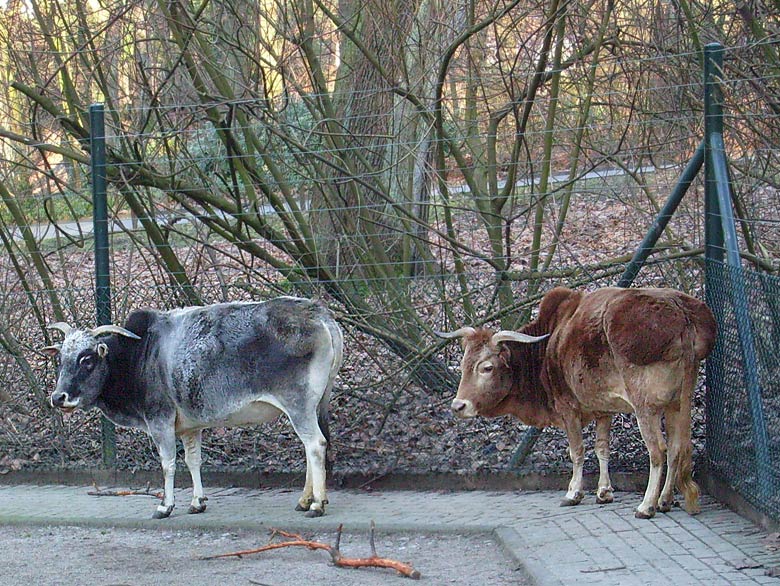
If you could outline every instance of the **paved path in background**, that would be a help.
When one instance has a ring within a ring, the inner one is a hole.
[[[93,222],[89,217],[77,221],[63,222],[57,223],[57,228],[62,232],[75,238],[92,235],[93,229]],[[575,180],[605,179],[611,177],[628,175],[625,169],[618,168],[609,168],[590,171],[576,177]],[[33,224],[29,226],[34,239],[38,241],[55,236],[55,227],[49,222]],[[132,229],[139,229],[140,225],[133,227],[130,219],[111,219],[108,223],[108,233],[116,233]],[[653,173],[659,169],[663,170],[678,166],[670,164],[659,167],[647,166],[635,168],[629,171],[633,174],[640,174]],[[562,183],[570,180],[568,172],[551,175],[548,180],[550,184]],[[540,177],[519,179],[516,184],[519,188],[539,183]],[[466,185],[452,186],[449,193],[468,193],[471,189]],[[271,215],[275,213],[274,208],[269,203],[260,207],[260,213],[264,215]],[[176,222],[190,223],[192,219],[192,215],[181,212],[176,218]],[[12,240],[21,241],[24,237],[18,227],[11,230]],[[170,221],[170,214],[161,214],[154,219],[159,224],[164,224]],[[503,189],[505,181],[501,180],[498,184],[499,189]],[[228,217],[223,212],[217,211],[217,215]],[[302,207],[306,207],[306,202],[298,202]]]
[[[281,528],[292,531],[334,531],[341,523],[348,532],[366,531],[373,519],[381,532],[409,532],[419,534],[491,534],[524,569],[535,585],[700,585],[713,586],[765,584],[780,586],[780,579],[765,574],[780,566],[780,541],[704,495],[702,513],[693,518],[679,508],[648,521],[634,519],[633,511],[641,495],[617,492],[615,504],[598,506],[591,494],[579,507],[559,508],[559,492],[366,492],[347,490],[330,490],[326,516],[314,520],[292,511],[299,493],[282,489],[207,488],[209,500],[206,514],[186,515],[189,498],[187,490],[177,490],[177,507],[169,520],[155,521],[150,518],[157,502],[148,496],[100,497],[87,495],[90,487],[56,486],[0,486],[0,523],[27,526],[68,526],[221,530]]]

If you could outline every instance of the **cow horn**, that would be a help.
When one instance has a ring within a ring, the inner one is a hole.
[[[141,339],[141,337],[130,331],[126,329],[119,326],[108,324],[110,325],[102,325],[95,328],[90,331],[90,334],[95,337],[103,334],[114,333],[134,339],[139,340]]]
[[[65,322],[56,322],[47,326],[47,329],[55,329],[60,331],[66,336],[75,329]]]
[[[502,342],[510,341],[522,343],[534,343],[545,339],[550,336],[547,334],[540,336],[533,336],[520,332],[506,330],[502,330],[495,333],[492,337],[492,342],[495,344]]]
[[[442,338],[447,339],[459,338],[460,337],[469,336],[475,333],[475,328],[468,326],[464,326],[452,332],[446,332],[434,331],[435,335]]]

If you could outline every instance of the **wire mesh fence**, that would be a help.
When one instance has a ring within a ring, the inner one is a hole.
[[[707,297],[719,324],[718,338],[707,369],[707,460],[712,471],[759,510],[776,519],[780,517],[780,442],[777,437],[780,425],[780,360],[777,350],[780,339],[780,280],[776,276],[750,271],[740,273],[725,265],[710,261]],[[746,354],[738,328],[746,325],[752,333],[754,355]],[[755,368],[760,393],[750,396],[747,368]],[[749,310],[748,323],[739,324],[737,320],[744,319],[735,308],[739,301],[745,302]],[[734,279],[745,279],[745,288],[734,287]],[[741,294],[747,297],[740,300],[735,297]]]
[[[64,418],[45,404],[55,370],[35,349],[53,340],[45,324],[60,320],[91,327],[95,317],[87,110],[97,96],[106,103],[113,318],[120,324],[132,310],[294,294],[321,298],[333,308],[348,334],[347,357],[332,405],[336,468],[378,474],[393,470],[479,472],[504,470],[523,429],[511,420],[454,423],[447,410],[457,381],[458,348],[443,345],[432,333],[466,324],[515,327],[530,319],[541,294],[556,285],[586,288],[615,284],[702,137],[701,38],[725,37],[724,86],[727,137],[744,262],[760,271],[777,272],[780,218],[777,47],[772,35],[746,37],[731,6],[693,2],[684,18],[671,3],[648,10],[645,2],[603,5],[535,2],[504,12],[502,3],[477,3],[470,18],[465,3],[422,3],[429,12],[385,14],[395,3],[364,3],[372,24],[383,23],[356,52],[333,15],[288,12],[298,3],[249,3],[239,16],[231,2],[214,1],[193,12],[185,3],[89,3],[59,0],[29,19],[19,2],[0,12],[0,26],[15,79],[0,106],[0,317],[0,408],[7,417],[0,429],[0,469],[48,464],[88,467],[99,462],[99,428],[95,414]],[[695,180],[635,284],[671,286],[703,298],[703,185]],[[302,454],[289,428],[282,423],[257,430],[216,430],[206,441],[207,464],[271,470],[301,469]],[[647,458],[630,415],[617,417],[613,450],[615,469],[645,470]],[[143,435],[119,430],[119,466],[157,468],[155,452]],[[528,464],[538,470],[569,469],[563,434],[548,430]],[[697,455],[704,454],[704,400],[701,388],[695,402],[694,433]],[[758,1],[753,26],[777,26]],[[493,19],[493,26],[471,27],[467,18]]]
[[[526,429],[510,419],[456,422],[448,411],[457,386],[460,349],[456,344],[443,347],[432,335],[423,340],[419,357],[403,358],[338,311],[338,307],[324,292],[320,297],[336,309],[346,333],[345,360],[331,403],[332,454],[335,474],[377,476],[392,473],[454,473],[464,475],[507,472],[513,451]],[[2,353],[3,379],[13,398],[4,408],[7,424],[0,429],[0,445],[4,467],[88,469],[101,466],[100,420],[96,411],[62,416],[46,403],[55,378],[54,364],[33,351],[46,343],[23,291],[5,294],[4,316],[16,335],[23,355],[35,370],[28,381],[12,354]],[[274,473],[301,472],[304,459],[298,440],[284,418],[272,424],[246,429],[209,430],[205,435],[206,468]],[[182,303],[170,285],[156,286],[140,268],[114,281],[112,302],[119,324],[130,310],[146,307],[176,307]],[[646,452],[632,416],[617,416],[612,443],[615,472],[643,472],[646,467]],[[524,474],[568,474],[570,465],[564,432],[548,429],[520,472]],[[640,275],[639,284],[672,286],[700,292],[703,279],[701,261],[695,260],[650,264]],[[117,428],[117,466],[123,470],[158,470],[158,457],[152,443],[141,432]],[[95,298],[89,275],[74,270],[72,284],[56,291],[68,302],[70,323],[84,327],[94,326]],[[197,293],[205,303],[229,300],[269,298],[277,293],[272,289],[247,288],[238,277],[226,285],[215,279],[198,283]],[[422,277],[414,282],[415,310],[438,329],[458,326],[463,322],[447,324],[445,311],[435,303],[441,284]],[[695,441],[698,455],[704,452],[703,397],[700,391],[695,402]],[[625,266],[617,265],[601,274],[586,274],[588,288],[611,285]],[[490,303],[492,274],[475,275],[470,286],[483,292],[479,303]],[[518,313],[535,308],[537,301],[524,298],[524,283],[513,283]],[[368,299],[377,317],[391,323],[398,317],[386,311],[376,299]],[[566,275],[545,282],[544,291],[556,285],[578,285],[577,280]],[[594,455],[589,452],[585,470],[592,473],[599,468]],[[45,292],[37,293],[42,307],[48,307]],[[115,257],[131,253],[118,247],[112,251]],[[446,289],[458,291],[456,280],[450,279]],[[295,288],[283,286],[284,294],[300,294]],[[84,277],[85,286],[79,287],[76,275]],[[487,322],[498,326],[498,318]]]

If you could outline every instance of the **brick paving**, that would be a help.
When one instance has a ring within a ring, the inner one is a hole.
[[[641,498],[638,494],[617,492],[615,504],[597,506],[592,494],[578,507],[559,508],[558,504],[563,492],[491,492],[487,491],[439,492],[330,490],[326,516],[312,520],[293,510],[299,493],[286,489],[207,488],[208,510],[202,515],[185,514],[190,498],[187,490],[176,490],[177,506],[170,519],[159,521],[150,519],[157,501],[149,496],[101,497],[87,495],[92,487],[66,486],[0,485],[0,524],[183,529],[262,530],[273,527],[294,531],[334,531],[341,523],[348,532],[366,531],[373,519],[381,532],[481,534],[492,534],[511,558],[521,565],[532,582],[540,586],[577,584],[626,586],[671,584],[715,586],[765,584],[780,586],[780,579],[766,574],[780,569],[780,544],[777,539],[705,495],[702,500],[702,513],[693,518],[679,508],[648,521],[634,519],[633,510]]]

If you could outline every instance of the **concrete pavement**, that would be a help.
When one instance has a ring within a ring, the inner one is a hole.
[[[379,531],[422,534],[465,533],[491,534],[537,585],[564,585],[586,583],[592,585],[702,585],[711,586],[767,584],[780,586],[780,579],[767,575],[780,571],[780,540],[704,495],[701,514],[693,518],[679,508],[648,521],[634,519],[633,510],[641,498],[639,494],[618,492],[612,505],[596,505],[592,494],[578,507],[559,508],[558,504],[563,492],[502,492],[474,491],[452,492],[330,490],[326,516],[312,520],[293,510],[299,492],[286,489],[207,488],[208,509],[203,515],[186,515],[190,497],[187,488],[176,492],[177,506],[171,518],[157,522],[150,518],[158,500],[149,496],[101,497],[87,495],[92,487],[52,485],[0,485],[0,523],[28,526],[66,525],[134,528],[263,530],[274,527],[291,531],[334,531],[341,523],[348,532],[366,531],[373,519]]]

